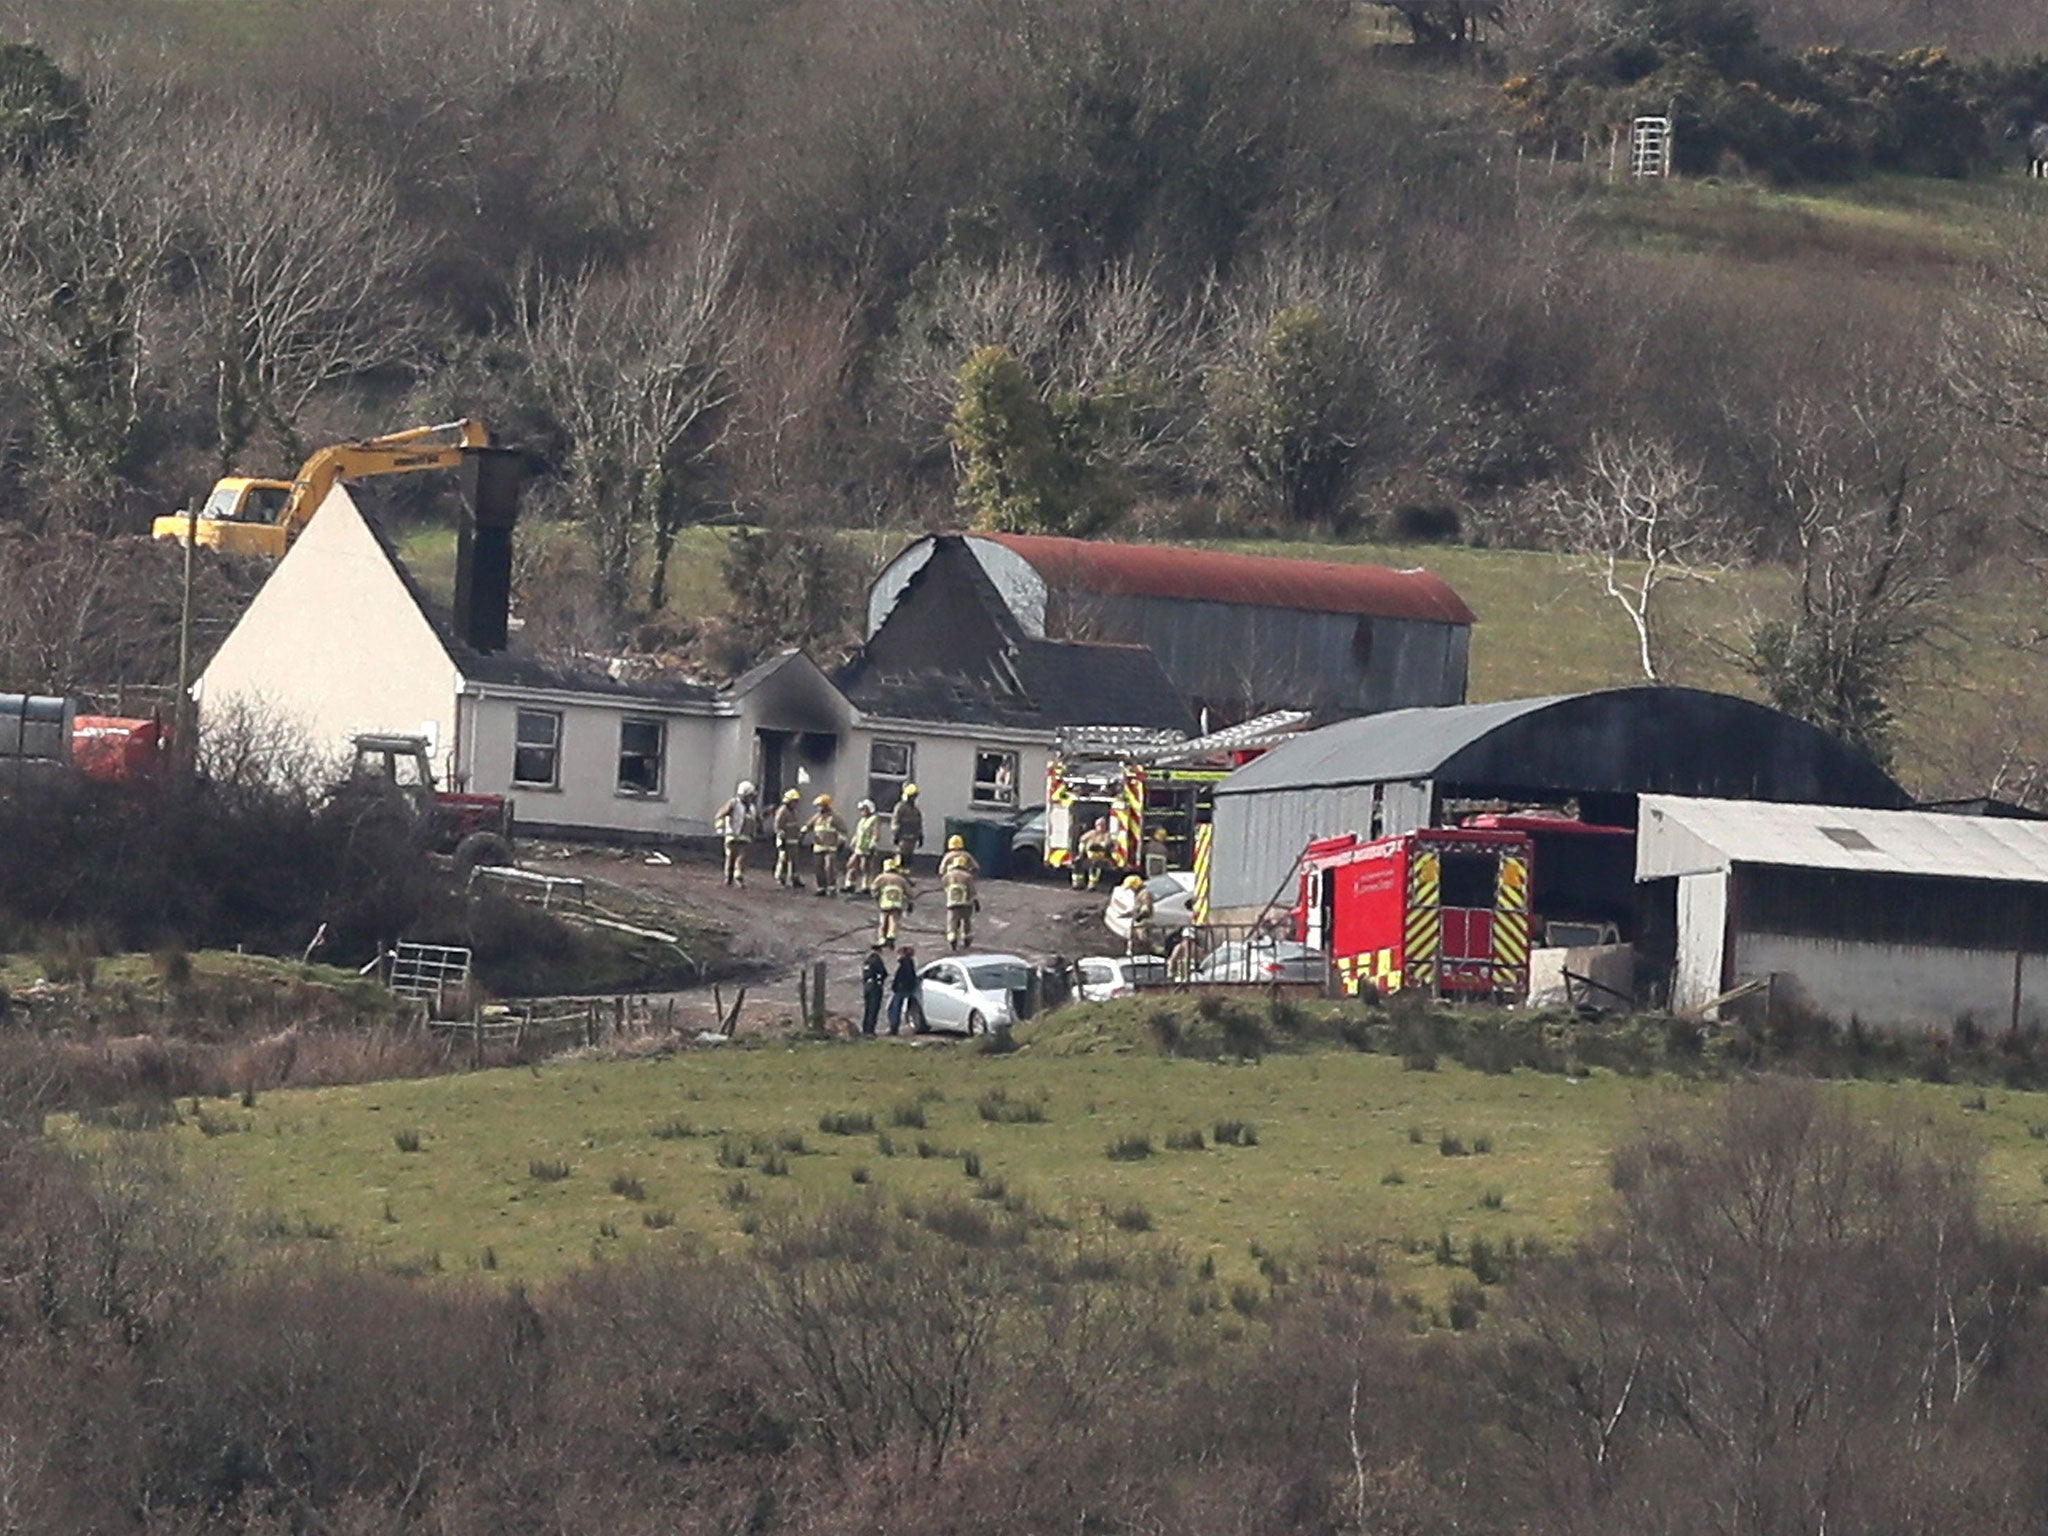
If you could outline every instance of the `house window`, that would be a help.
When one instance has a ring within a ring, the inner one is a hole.
[[[887,811],[894,808],[906,783],[913,781],[915,770],[915,743],[877,739],[871,743],[868,782],[868,796],[880,810]]]
[[[977,750],[974,761],[974,780],[972,788],[972,803],[978,806],[1011,807],[1016,804],[1016,785],[1018,770],[1018,753],[993,750]]]
[[[562,720],[560,712],[535,710],[518,710],[516,722],[513,782],[518,786],[552,788],[559,786],[559,760]]]
[[[658,798],[663,790],[665,722],[659,719],[627,717],[621,721],[617,788],[620,794]]]

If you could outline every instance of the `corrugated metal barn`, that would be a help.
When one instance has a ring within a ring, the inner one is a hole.
[[[1790,716],[1747,700],[1683,687],[1635,687],[1591,693],[1395,712],[1340,722],[1290,741],[1230,776],[1216,793],[1211,905],[1220,911],[1264,906],[1287,878],[1310,840],[1340,834],[1389,835],[1434,825],[1461,806],[1576,806],[1585,821],[1635,826],[1637,796],[1658,793],[1896,808],[1910,803],[1903,790],[1868,757]]]
[[[1428,571],[1257,556],[1164,546],[1123,545],[1036,535],[937,535],[915,541],[886,566],[869,591],[868,635],[874,637],[903,606],[943,602],[950,591],[989,582],[1025,636],[1045,640],[1121,643],[1148,648],[1192,708],[1214,728],[1277,709],[1305,709],[1326,717],[1463,701],[1473,613],[1448,585]]]
[[[1645,956],[1673,968],[1672,1006],[1698,1009],[1745,983],[1770,980],[1773,1006],[1793,1000],[1825,1017],[1884,1029],[1953,1028],[1966,1019],[1988,1029],[2037,1028],[2048,1021],[2048,823],[2005,818],[1645,796],[1637,843],[1637,880],[1667,916],[1659,924],[1668,952]]]

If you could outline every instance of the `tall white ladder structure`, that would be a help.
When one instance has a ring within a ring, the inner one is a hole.
[[[1632,178],[1663,178],[1671,175],[1672,124],[1669,116],[1642,116],[1632,120],[1630,138],[1630,174]]]

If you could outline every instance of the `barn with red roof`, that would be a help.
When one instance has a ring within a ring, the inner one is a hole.
[[[1344,562],[1298,560],[1186,547],[1123,544],[1023,534],[942,534],[917,540],[887,564],[870,589],[867,628],[870,650],[912,651],[939,670],[961,660],[953,641],[960,605],[999,606],[1007,629],[1028,641],[1144,647],[1191,709],[1213,727],[1279,708],[1306,709],[1328,719],[1401,708],[1463,703],[1474,614],[1450,586],[1429,571]]]

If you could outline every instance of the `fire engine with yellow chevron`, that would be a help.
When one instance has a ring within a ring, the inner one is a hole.
[[[1296,939],[1328,954],[1346,992],[1421,990],[1439,996],[1519,1002],[1528,995],[1534,844],[1521,832],[1460,826],[1426,829],[1369,841],[1352,835],[1312,842],[1303,854],[1293,919]]]

